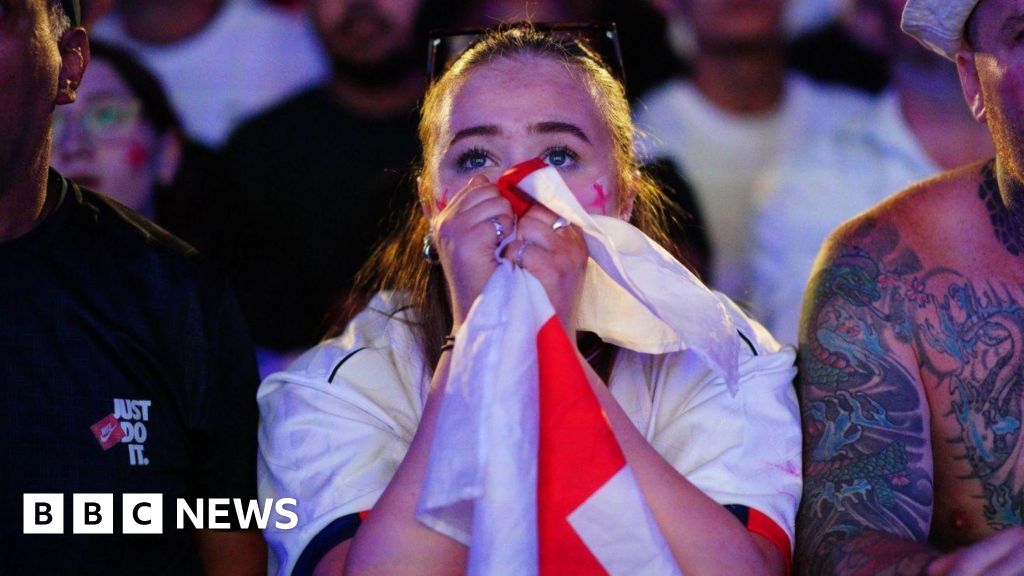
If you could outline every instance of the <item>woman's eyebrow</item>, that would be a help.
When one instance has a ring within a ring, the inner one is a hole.
[[[453,145],[459,141],[459,140],[473,136],[492,136],[500,134],[500,128],[495,125],[477,125],[458,131],[450,141],[449,146]]]
[[[570,123],[557,121],[546,121],[534,124],[530,127],[530,131],[540,133],[565,133],[573,135],[587,144],[591,143],[589,139],[582,129],[575,125]]]

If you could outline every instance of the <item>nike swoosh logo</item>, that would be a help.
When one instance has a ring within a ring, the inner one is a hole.
[[[114,430],[114,425],[110,424],[104,426],[101,431],[100,442],[105,444],[109,439]]]

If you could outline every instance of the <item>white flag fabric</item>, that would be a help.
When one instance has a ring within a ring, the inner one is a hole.
[[[605,341],[627,349],[650,354],[661,354],[688,349],[695,351],[719,374],[735,394],[740,342],[731,316],[717,297],[688,269],[634,226],[617,218],[588,214],[566,185],[556,169],[535,158],[509,170],[497,184],[506,190],[514,187],[581,229],[584,235],[590,255],[577,320],[579,330],[594,332]]]
[[[582,367],[574,344],[557,318],[542,285],[528,272],[503,261],[486,285],[456,337],[447,384],[417,512],[419,521],[469,546],[468,574],[517,574],[551,576],[565,574],[658,575],[679,574],[679,570],[647,506]],[[633,226],[615,219],[587,214],[555,170],[537,160],[512,169],[498,184],[506,190],[513,185],[583,230],[590,254],[578,320],[579,327],[621,347],[652,354],[692,349],[736,391],[740,342],[731,318],[718,299],[678,262]]]

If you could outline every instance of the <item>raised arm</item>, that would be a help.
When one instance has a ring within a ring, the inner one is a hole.
[[[804,574],[918,574],[938,553],[927,548],[934,494],[932,455],[928,406],[911,343],[913,315],[924,295],[915,291],[913,281],[921,265],[914,253],[901,247],[895,228],[870,222],[844,229],[826,245],[817,262],[807,294],[801,327],[799,385],[804,434],[804,491],[798,519],[797,561]]]

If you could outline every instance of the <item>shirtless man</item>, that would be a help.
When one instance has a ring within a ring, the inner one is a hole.
[[[996,159],[957,169],[909,188],[841,227],[825,244],[812,275],[801,330],[801,396],[805,435],[805,488],[798,525],[798,560],[805,574],[1024,574],[1024,437],[1021,426],[1024,405],[1024,4],[1021,0],[909,0],[904,17],[904,29],[956,63],[965,95],[975,117],[989,128],[997,148]]]

